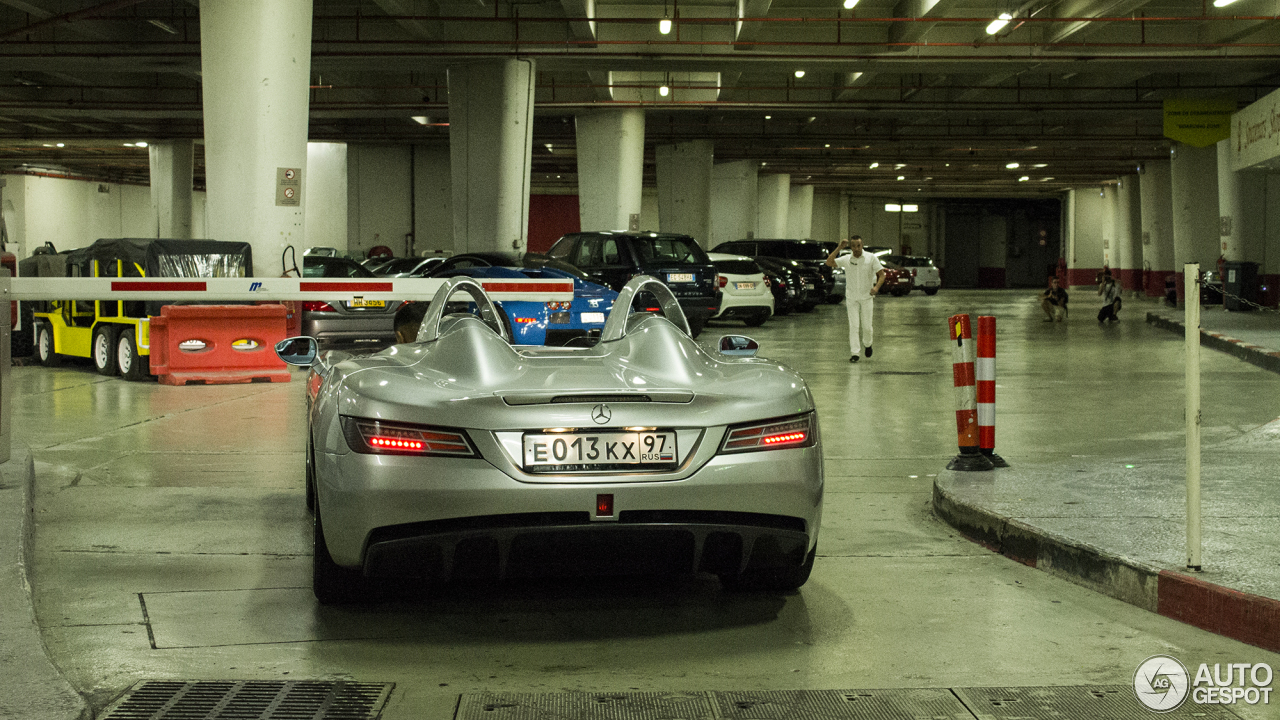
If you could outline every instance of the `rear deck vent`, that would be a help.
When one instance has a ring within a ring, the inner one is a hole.
[[[375,720],[380,714],[395,684],[309,681],[178,681],[147,681],[138,685],[106,711],[101,720],[229,720],[233,718],[254,718],[260,720],[279,720],[303,718],[310,720]]]
[[[562,395],[553,397],[550,403],[615,403],[638,402],[651,402],[651,398],[647,395],[629,394],[600,394],[596,395]]]

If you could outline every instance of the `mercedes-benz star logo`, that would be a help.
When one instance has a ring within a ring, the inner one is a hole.
[[[608,423],[611,419],[611,410],[603,403],[595,406],[592,410],[591,416],[594,422],[598,424],[603,424]]]

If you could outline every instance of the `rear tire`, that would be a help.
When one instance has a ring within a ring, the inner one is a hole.
[[[134,328],[130,328],[122,331],[116,344],[116,359],[121,376],[127,381],[140,381],[149,376],[149,357],[138,354]]]
[[[763,310],[745,319],[744,322],[747,327],[758,327],[764,324],[768,319],[771,314]]]
[[[36,331],[35,348],[38,361],[46,367],[58,367],[61,363],[61,359],[54,350],[54,339],[51,326],[46,322],[39,322]]]
[[[116,341],[115,328],[107,324],[101,324],[94,330],[91,347],[91,352],[96,371],[102,376],[116,376],[120,371],[115,357]]]
[[[320,514],[316,512],[313,516],[313,593],[321,605],[337,605],[372,599],[363,592],[365,582],[362,574],[337,565],[330,555],[325,542]]]
[[[798,567],[786,568],[772,568],[746,572],[739,574],[727,574],[720,577],[723,587],[729,590],[747,591],[787,592],[796,590],[806,583],[812,571],[816,555],[816,545],[808,554],[804,563]]]
[[[827,301],[828,304],[838,304],[844,301],[845,296],[841,294],[835,294],[828,296]]]
[[[926,288],[922,290],[924,291],[926,295],[932,296],[938,294],[938,288]]]

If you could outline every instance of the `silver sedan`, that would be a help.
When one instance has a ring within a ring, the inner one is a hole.
[[[677,300],[661,282],[642,275],[626,284],[594,347],[512,347],[490,299],[472,278],[452,278],[438,291],[415,340],[363,357],[334,350],[318,357],[313,339],[286,339],[276,350],[286,362],[310,366],[307,498],[314,511],[314,593],[322,604],[368,599],[379,578],[410,578],[430,584],[455,580],[632,573],[713,573],[728,586],[783,591],[804,585],[813,566],[823,501],[822,450],[813,399],[801,376],[776,362],[755,358],[756,342],[741,336],[723,336],[716,351],[708,351],[691,339]],[[446,302],[460,294],[468,296],[477,314],[447,314]],[[658,300],[662,313],[626,312],[641,293]]]

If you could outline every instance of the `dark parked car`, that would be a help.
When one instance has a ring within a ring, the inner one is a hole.
[[[819,294],[817,300],[834,303],[843,299],[843,295],[836,293],[832,268],[824,264],[830,251],[820,242],[812,240],[790,239],[745,239],[722,243],[713,249],[714,252],[744,255],[755,257],[764,256],[800,262],[818,273],[820,280]]]
[[[382,264],[375,268],[369,268],[377,275],[383,277],[425,277],[435,268],[444,262],[445,258],[439,257],[424,258],[420,257],[409,257],[405,258],[397,258]]]
[[[358,300],[353,302],[306,301],[302,303],[302,333],[315,338],[322,349],[380,349],[395,343],[394,314],[402,303],[398,301]],[[303,278],[377,278],[368,269],[349,259],[312,254],[303,257]]]
[[[686,316],[693,337],[700,333],[707,320],[719,311],[721,295],[717,285],[717,272],[706,253],[689,235],[643,232],[613,232],[601,231],[573,233],[560,238],[547,253],[550,258],[575,266],[587,274],[589,280],[619,290],[635,275],[650,275],[660,280],[672,290]]]
[[[820,302],[819,297],[820,276],[815,270],[798,261],[786,260],[765,256],[758,256],[754,258],[765,272],[774,274],[775,314],[783,315],[793,311],[810,311]],[[781,293],[778,287],[780,283],[782,287]]]

